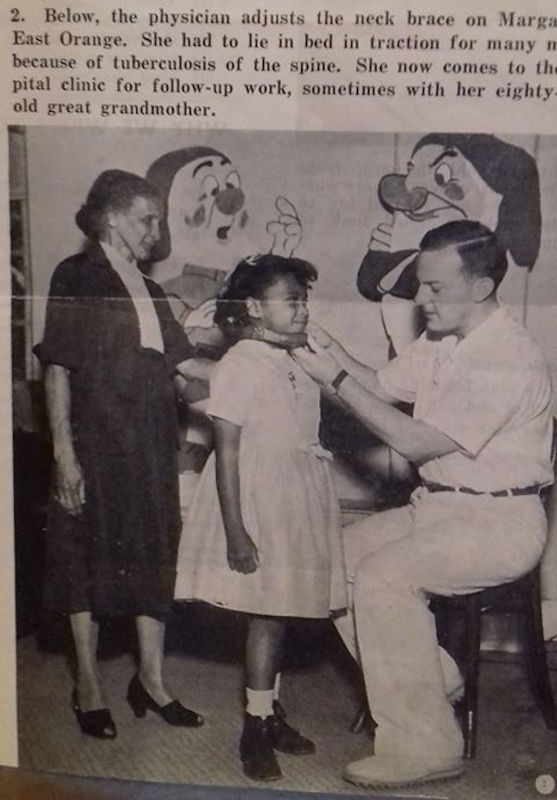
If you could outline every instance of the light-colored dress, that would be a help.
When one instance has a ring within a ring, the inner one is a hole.
[[[234,610],[268,615],[325,618],[330,611],[347,606],[339,511],[330,471],[330,454],[319,445],[319,389],[285,350],[261,341],[241,340],[221,359],[212,379],[208,413],[213,417],[224,419],[241,427],[239,458],[241,509],[244,526],[258,548],[259,566],[254,573],[244,574],[231,570],[226,558],[226,539],[216,485],[214,452],[210,457],[198,483],[184,526],[179,552],[176,598],[201,600]]]

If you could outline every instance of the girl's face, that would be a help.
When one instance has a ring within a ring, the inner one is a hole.
[[[298,333],[304,333],[308,320],[307,297],[308,292],[307,287],[301,284],[294,275],[288,274],[277,279],[275,283],[266,289],[263,298],[259,299],[250,298],[248,308],[250,316],[258,318],[265,328],[274,332],[283,334]]]

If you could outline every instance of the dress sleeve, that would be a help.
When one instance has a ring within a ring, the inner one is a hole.
[[[87,324],[86,304],[77,285],[75,272],[71,263],[63,261],[56,269],[52,276],[47,304],[45,328],[43,340],[35,349],[35,353],[43,365],[58,364],[70,370],[78,370],[83,361],[84,349],[84,335]]]
[[[256,398],[256,392],[258,384],[261,378],[256,364],[249,358],[236,353],[233,348],[221,359],[210,381],[210,395],[207,412],[210,416],[221,418],[239,426],[244,425],[249,416]]]

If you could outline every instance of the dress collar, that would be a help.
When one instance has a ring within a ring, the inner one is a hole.
[[[116,271],[127,273],[138,271],[137,262],[128,260],[114,247],[107,242],[101,241],[99,244],[107,259]]]

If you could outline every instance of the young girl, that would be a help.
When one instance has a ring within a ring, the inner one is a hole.
[[[290,348],[306,344],[308,287],[318,277],[315,268],[304,260],[265,255],[239,262],[217,304],[216,320],[233,345],[218,364],[211,382],[208,412],[214,422],[215,450],[202,473],[185,524],[181,543],[176,597],[200,600],[249,614],[246,654],[247,711],[239,749],[245,775],[256,780],[273,780],[282,777],[274,750],[293,754],[314,753],[314,745],[287,724],[277,698],[276,675],[285,628],[289,617],[323,618],[346,604],[339,512],[329,469],[330,454],[319,445],[319,388],[292,359]]]

